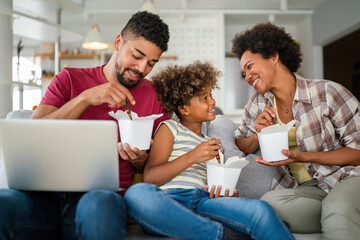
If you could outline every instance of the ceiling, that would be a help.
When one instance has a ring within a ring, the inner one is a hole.
[[[162,10],[179,9],[195,9],[199,10],[206,9],[219,9],[223,10],[230,9],[280,9],[282,2],[286,4],[288,9],[313,9],[323,2],[325,0],[289,0],[285,1],[281,0],[154,0],[155,4],[160,11]],[[100,1],[96,0],[13,0],[13,7],[17,10],[23,10],[35,13],[48,15],[52,12],[56,11],[57,8],[61,8],[68,14],[78,14],[89,9],[94,10],[96,9],[100,11],[103,9],[135,10],[139,9],[144,0],[104,0]],[[203,6],[205,2],[207,6]]]
[[[101,25],[123,23],[127,21],[129,17],[139,9],[144,0],[48,0],[13,0],[14,32],[14,43],[17,43],[20,38],[29,45],[37,45],[42,42],[50,41],[54,41],[54,36],[61,34],[61,41],[66,42],[81,42],[93,23],[97,23],[101,28]],[[295,14],[303,13],[306,14],[311,14],[313,10],[327,0],[154,0],[155,4],[159,11],[159,15],[182,13],[197,13],[222,11],[228,14],[245,15],[251,15],[271,13],[279,14],[281,18],[282,13]]]

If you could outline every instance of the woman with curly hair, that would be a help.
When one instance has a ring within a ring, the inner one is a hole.
[[[233,197],[218,197],[221,187],[218,185],[214,199],[215,185],[208,193],[206,183],[206,166],[205,162],[216,157],[220,148],[220,140],[212,139],[201,133],[202,122],[215,120],[215,101],[212,97],[211,90],[217,88],[217,77],[219,73],[211,64],[198,61],[186,66],[168,66],[152,78],[159,99],[165,110],[170,115],[174,112],[180,120],[167,120],[161,123],[155,135],[154,139],[144,171],[144,183],[140,183],[133,186],[126,192],[125,199],[129,208],[129,214],[149,232],[185,239],[250,239],[250,235],[253,239],[293,239],[291,233],[269,205],[265,201]],[[228,190],[224,196],[228,196]]]
[[[289,158],[284,161],[268,162],[260,157],[254,160],[260,163],[271,166],[278,166],[272,185],[272,189],[285,188],[268,192],[261,198],[271,204],[282,219],[288,223],[292,232],[307,233],[322,232],[322,239],[358,239],[360,224],[360,190],[360,125],[359,102],[349,91],[339,84],[328,80],[310,79],[305,79],[294,73],[299,69],[302,58],[299,49],[296,43],[284,29],[269,23],[261,23],[252,28],[236,35],[233,40],[233,51],[239,59],[241,68],[245,76],[246,81],[257,90],[246,105],[244,114],[240,125],[236,132],[236,143],[240,150],[247,154],[255,152],[259,147],[258,137],[255,133],[266,127],[277,123],[285,124],[295,119],[296,123],[289,132],[289,150],[282,150],[282,154]]]

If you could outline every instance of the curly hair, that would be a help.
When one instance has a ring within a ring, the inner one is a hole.
[[[296,72],[300,66],[302,60],[301,53],[298,46],[289,34],[285,32],[284,28],[275,25],[270,23],[259,23],[251,29],[244,30],[243,32],[236,34],[232,40],[232,51],[239,60],[245,51],[249,50],[253,53],[260,53],[263,57],[263,58],[267,59],[273,56],[277,53],[279,54],[279,58],[284,65],[292,72]]]
[[[218,89],[217,78],[220,74],[220,71],[216,70],[211,64],[207,62],[196,61],[192,64],[183,66],[177,65],[168,65],[152,77],[153,85],[158,95],[158,99],[161,103],[166,113],[170,116],[174,113],[180,118],[180,114],[178,111],[178,106],[182,107],[190,104],[191,98],[204,94],[208,85],[213,90]]]
[[[158,15],[145,11],[141,11],[133,15],[127,23],[121,32],[125,40],[137,38],[142,37],[158,46],[163,52],[167,51],[169,38],[169,29],[167,24],[162,21]]]

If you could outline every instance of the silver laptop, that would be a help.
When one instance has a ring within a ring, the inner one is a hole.
[[[88,191],[94,189],[103,189],[119,191],[119,175],[117,146],[118,138],[118,129],[115,121],[85,120],[6,120],[2,119],[0,122],[0,141],[9,188],[21,190],[60,191]]]

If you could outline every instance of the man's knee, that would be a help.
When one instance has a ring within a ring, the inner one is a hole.
[[[9,214],[13,216],[17,214],[18,211],[20,213],[22,208],[27,207],[27,201],[26,196],[23,192],[15,190],[7,189],[2,189],[4,190],[0,190],[0,216],[8,216]]]
[[[93,190],[83,195],[77,204],[76,213],[76,229],[79,238],[92,239],[124,239],[126,235],[125,229],[127,218],[127,212],[126,205],[123,198],[117,193],[105,190]]]
[[[106,209],[109,209],[117,211],[118,210],[126,212],[126,205],[123,199],[120,195],[115,192],[110,191],[106,190],[93,190],[83,195],[80,200],[77,207],[78,211],[82,209],[86,209],[84,210],[88,212],[93,212],[102,211]]]
[[[14,191],[6,189],[7,190],[1,190],[0,193],[0,216],[5,217],[5,216],[9,216],[9,214],[14,214],[14,210],[18,209],[17,205],[17,201],[14,201],[17,197]]]

